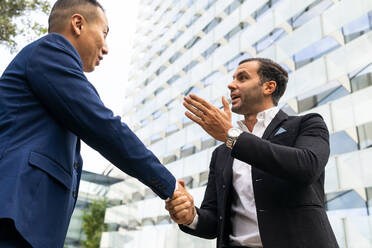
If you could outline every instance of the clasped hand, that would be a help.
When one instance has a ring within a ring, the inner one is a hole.
[[[173,195],[172,199],[166,201],[165,209],[169,212],[170,216],[177,224],[181,224],[188,225],[192,223],[196,214],[196,210],[194,204],[193,197],[186,191],[183,180],[179,180],[178,183],[178,188]]]

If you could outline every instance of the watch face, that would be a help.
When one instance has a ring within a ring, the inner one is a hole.
[[[229,128],[228,135],[228,136],[232,137],[236,137],[240,135],[241,131],[237,128],[231,128],[230,130]]]

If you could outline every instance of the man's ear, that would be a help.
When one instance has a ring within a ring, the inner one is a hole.
[[[74,34],[74,35],[79,36],[80,36],[81,33],[83,28],[84,28],[85,21],[84,17],[79,14],[74,14],[71,18],[71,27]]]
[[[277,86],[276,82],[274,81],[268,81],[264,83],[264,94],[267,95],[272,95],[275,90]]]

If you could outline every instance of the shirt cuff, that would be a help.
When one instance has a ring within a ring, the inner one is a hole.
[[[195,230],[197,226],[198,222],[198,214],[196,214],[191,224],[187,225],[183,225],[193,230]]]

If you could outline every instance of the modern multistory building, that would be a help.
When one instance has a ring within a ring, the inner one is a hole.
[[[320,113],[324,118],[330,131],[331,155],[326,170],[326,207],[340,247],[372,248],[372,219],[369,214],[372,208],[372,95],[372,0],[366,0],[170,0],[141,0],[139,22],[131,65],[123,119],[178,179],[184,179],[197,205],[202,201],[207,180],[211,153],[218,143],[206,134],[201,128],[184,117],[183,96],[192,92],[204,97],[217,106],[221,106],[221,95],[228,95],[227,86],[239,61],[251,57],[266,57],[278,62],[289,71],[288,89],[278,105],[290,114]],[[123,204],[106,210],[105,223],[117,223],[118,230],[104,233],[100,247],[131,247],[135,248],[152,247],[215,247],[215,240],[204,240],[182,233],[170,219],[164,208],[164,202],[137,181],[120,173],[116,168],[109,167],[106,174],[122,177],[123,181],[111,186],[109,196],[122,199]],[[234,122],[240,117],[234,115]]]

